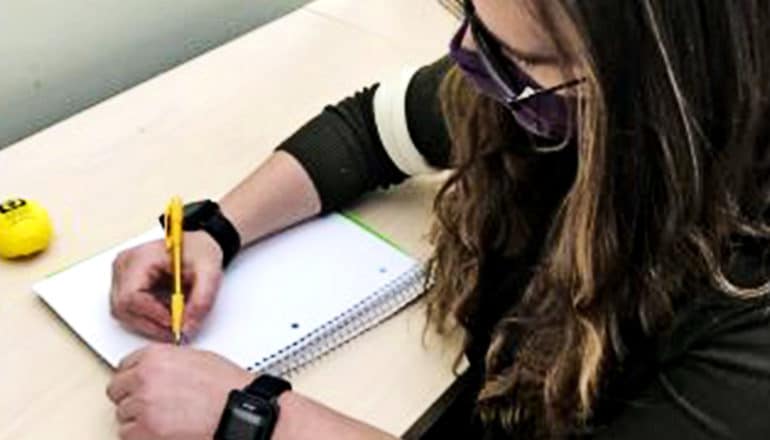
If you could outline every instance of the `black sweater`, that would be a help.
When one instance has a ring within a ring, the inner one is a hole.
[[[739,300],[705,292],[678,313],[669,339],[644,361],[647,375],[633,379],[642,382],[617,384],[618,394],[604,396],[595,420],[596,429],[592,437],[602,439],[692,439],[711,438],[770,439],[770,299]],[[367,191],[400,183],[409,176],[409,161],[393,159],[399,155],[420,155],[427,165],[440,169],[448,167],[450,144],[438,100],[438,86],[452,64],[444,58],[433,64],[419,69],[402,89],[383,83],[367,88],[335,105],[327,106],[321,114],[306,124],[278,148],[297,158],[309,174],[320,196],[324,213],[341,208]],[[744,258],[743,269],[747,274],[768,273],[770,265],[766,253],[760,249]],[[481,428],[478,423],[469,423],[467,435],[476,438],[499,438],[503,435],[494,427]],[[471,368],[480,371],[485,345],[468,351]],[[383,122],[406,125],[409,139],[393,139],[394,127],[382,126]],[[376,99],[376,95],[386,86],[387,99]],[[483,334],[476,340],[487,341]],[[399,115],[407,120],[398,122]]]

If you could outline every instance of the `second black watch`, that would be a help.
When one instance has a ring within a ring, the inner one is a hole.
[[[226,406],[224,410],[214,437],[215,440],[269,440],[276,426],[280,412],[278,400],[281,394],[292,389],[291,384],[280,378],[264,374],[258,377],[243,390],[234,390],[230,392]]]
[[[193,231],[204,230],[217,242],[221,249],[223,254],[223,267],[227,267],[232,260],[241,248],[241,239],[239,234],[234,226],[223,214],[218,204],[210,200],[203,200],[186,204],[184,208],[183,230],[188,231]],[[160,215],[160,220],[162,226],[164,223],[164,216]]]

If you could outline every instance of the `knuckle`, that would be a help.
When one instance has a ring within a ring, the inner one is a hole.
[[[114,380],[112,380],[108,385],[106,388],[106,393],[109,397],[113,398],[116,397],[117,391],[117,386]]]
[[[133,248],[125,249],[119,252],[113,261],[113,267],[119,269],[123,267],[131,258],[134,252]]]
[[[184,324],[184,328],[183,329],[185,337],[193,337],[198,334],[200,327],[198,321],[191,320],[187,320]]]
[[[110,313],[114,319],[121,322],[125,322],[129,319],[124,308],[120,308],[117,304],[110,308]]]
[[[119,270],[123,262],[126,258],[126,251],[124,250],[119,252],[114,259],[112,263],[112,267],[115,271]]]
[[[224,275],[220,267],[217,267],[212,275],[212,288],[215,288],[220,285],[223,279]]]
[[[132,306],[133,301],[132,296],[124,293],[123,294],[119,293],[115,300],[115,308],[117,313],[122,314],[128,311]]]
[[[147,409],[148,405],[147,401],[144,397],[144,393],[140,393],[135,396],[133,401],[132,416],[139,420],[145,419],[148,413]]]
[[[209,276],[211,277],[212,281],[217,282],[221,281],[222,277],[223,277],[223,273],[220,266],[216,265],[211,267],[208,272]]]
[[[130,316],[125,309],[119,308],[116,306],[111,308],[110,313],[113,318],[114,319],[124,324],[128,324],[130,320]]]
[[[127,418],[128,417],[127,410],[124,405],[118,405],[115,410],[115,413],[118,420],[123,420]]]
[[[208,313],[211,309],[213,305],[213,298],[206,296],[196,300],[193,304],[191,304],[194,314],[201,315]]]

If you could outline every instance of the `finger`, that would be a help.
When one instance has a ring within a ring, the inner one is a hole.
[[[131,369],[126,371],[121,371],[116,374],[108,386],[106,392],[108,397],[114,404],[119,405],[122,401],[127,399],[140,384],[139,374],[135,370]]]
[[[193,286],[188,300],[184,318],[184,332],[189,335],[195,333],[212,308],[218,290],[221,283],[222,273],[220,269],[200,269],[195,272],[194,277]]]
[[[128,396],[120,401],[116,408],[116,417],[119,423],[124,424],[136,420],[141,413],[143,406],[142,400],[134,396]]]
[[[120,425],[118,435],[121,440],[146,440],[152,438],[151,433],[140,423],[134,420]]]
[[[160,342],[171,342],[171,331],[170,326],[162,326],[147,318],[133,313],[128,313],[122,322],[127,328],[141,335]]]
[[[113,273],[121,290],[149,290],[157,279],[162,275],[169,272],[171,262],[163,240],[156,240],[122,252],[113,262]]]
[[[157,333],[152,329],[164,329],[170,327],[170,314],[166,307],[150,294],[143,292],[125,293],[123,296],[118,298],[117,295],[111,295],[110,301],[111,305],[111,313],[114,318],[132,329],[149,336],[153,336]],[[151,325],[145,325],[141,323],[146,321],[150,321]]]
[[[168,313],[160,302],[151,293],[152,289],[167,273],[169,269],[169,258],[164,248],[153,242],[136,249],[123,252],[118,256],[113,264],[113,272],[110,299],[111,312],[116,319],[123,320],[128,309],[135,309],[136,313],[145,315],[163,325],[168,319]]]
[[[130,369],[139,364],[146,353],[150,346],[147,346],[136,350],[127,355],[119,362],[118,367],[118,371],[122,371]]]
[[[112,272],[109,298],[110,302],[110,311],[112,316],[118,319],[122,311],[119,306],[118,302],[119,291],[118,274],[120,270],[120,265],[119,261],[121,257],[120,255],[113,261],[113,268]]]
[[[140,291],[132,294],[131,299],[127,302],[128,311],[134,314],[145,318],[152,321],[158,325],[164,327],[170,326],[170,313],[167,307],[159,301],[156,297],[149,293]]]

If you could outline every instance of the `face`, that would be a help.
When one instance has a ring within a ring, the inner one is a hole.
[[[569,57],[557,49],[554,40],[527,7],[525,0],[464,0],[465,20],[450,44],[450,54],[460,68],[475,84],[480,92],[498,101],[511,111],[521,127],[536,137],[547,141],[548,146],[535,150],[541,152],[558,151],[568,144],[574,133],[574,100],[575,87],[583,81],[576,74]],[[556,33],[562,34],[561,23],[555,20]]]
[[[550,88],[579,77],[579,69],[572,57],[561,56],[551,35],[539,24],[532,8],[526,0],[472,0],[477,16],[501,46],[502,52],[506,59],[524,72],[543,88]],[[471,31],[466,31],[462,41],[462,46],[475,52],[478,48]],[[568,35],[568,27],[563,23],[567,20],[560,20],[562,24],[558,31]]]

